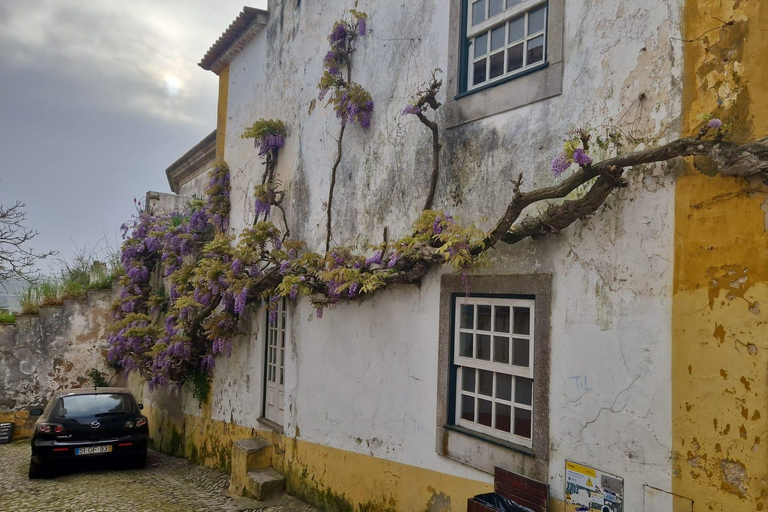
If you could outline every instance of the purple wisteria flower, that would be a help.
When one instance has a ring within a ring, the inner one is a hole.
[[[374,252],[374,254],[365,260],[365,264],[367,265],[376,264],[380,265],[382,262],[383,252],[382,250],[378,250]]]
[[[403,109],[402,114],[403,115],[416,115],[421,113],[422,111],[420,108],[415,105],[411,105],[409,104]]]
[[[590,165],[593,161],[591,157],[587,154],[585,150],[581,148],[574,149],[573,159],[577,164],[583,167]]]
[[[387,266],[390,269],[395,267],[401,258],[401,254],[395,253],[390,256]]]
[[[281,262],[279,269],[279,273],[283,275],[290,269],[290,261],[285,260]]]
[[[298,292],[298,285],[293,285],[290,290],[289,295],[290,298],[292,299],[296,299]]]
[[[348,294],[348,298],[353,298],[357,295],[359,288],[359,283],[357,282],[353,282],[349,284],[347,296]]]
[[[262,215],[269,216],[271,212],[271,204],[267,201],[265,201],[260,198],[256,198],[254,205],[254,212],[257,219]]]
[[[284,146],[285,140],[283,135],[279,133],[268,133],[263,136],[254,139],[254,146],[259,149],[259,155],[262,156],[271,151],[275,151]]]
[[[561,153],[551,162],[551,167],[553,174],[557,179],[559,177],[570,167],[570,163],[566,157],[565,153]]]
[[[317,308],[316,309],[316,314],[317,318],[322,318],[323,314],[323,308],[319,307]]]
[[[234,308],[234,312],[239,315],[241,315],[244,313],[247,301],[248,292],[247,288],[243,288],[241,292],[235,297]]]
[[[719,119],[717,118],[712,118],[707,124],[707,128],[712,129],[718,130],[723,127],[723,122]]]
[[[365,18],[359,18],[358,21],[357,30],[357,34],[360,36],[365,36],[367,31],[367,27]]]

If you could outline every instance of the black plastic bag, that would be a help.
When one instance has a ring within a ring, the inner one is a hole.
[[[474,499],[498,512],[533,512],[532,510],[502,496],[495,493],[487,493],[474,496]]]

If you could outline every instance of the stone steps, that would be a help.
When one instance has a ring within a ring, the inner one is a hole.
[[[247,493],[257,500],[263,500],[285,491],[285,477],[272,468],[267,468],[249,471],[247,474],[247,480],[245,489]]]
[[[285,487],[285,480],[283,476],[272,468],[272,444],[264,438],[257,437],[235,441],[232,447],[232,466],[229,492],[235,496],[248,496],[261,501],[284,491]]]

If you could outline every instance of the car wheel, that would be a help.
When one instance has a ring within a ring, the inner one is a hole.
[[[37,479],[45,477],[47,474],[45,470],[41,464],[30,459],[28,478],[31,479]]]
[[[142,469],[146,467],[147,457],[147,452],[146,447],[143,451],[136,455],[132,462],[131,467],[138,469]]]

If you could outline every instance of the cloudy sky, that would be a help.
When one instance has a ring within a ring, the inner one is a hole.
[[[119,239],[119,226],[135,212],[133,198],[142,198],[147,190],[170,192],[164,171],[174,161],[215,128],[217,76],[196,66],[204,53],[240,12],[244,0],[37,0],[0,0],[0,197],[0,203],[7,204],[20,200],[27,204],[28,226],[40,232],[32,246],[39,251],[56,250],[68,258],[79,248],[93,248],[104,236],[114,245]],[[266,9],[266,0],[251,0],[247,5]]]

